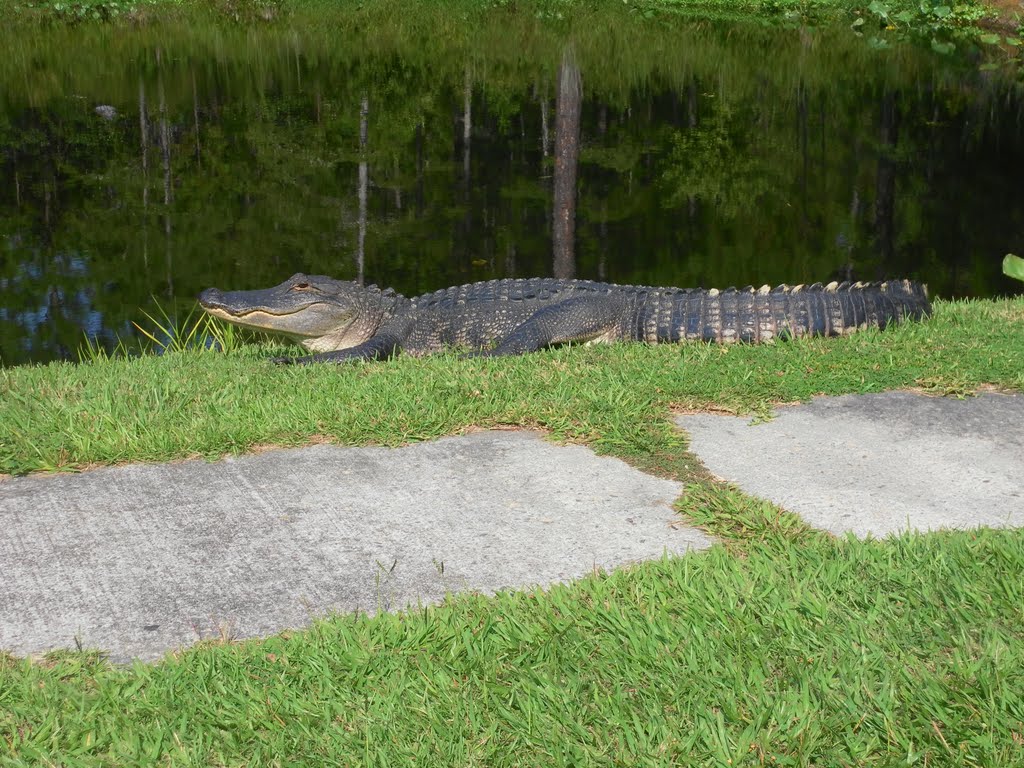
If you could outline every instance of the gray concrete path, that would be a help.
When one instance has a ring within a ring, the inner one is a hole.
[[[708,547],[711,542],[702,532],[681,525],[671,506],[681,485],[645,475],[614,458],[599,457],[584,447],[554,445],[531,433],[484,432],[396,449],[322,446],[276,451],[213,463],[194,461],[164,465],[134,465],[94,470],[77,475],[33,476],[0,482],[0,648],[21,656],[81,644],[108,651],[114,660],[153,659],[166,651],[225,633],[237,638],[272,634],[330,611],[391,609],[440,599],[447,590],[492,590],[553,583],[632,562]]]
[[[812,403],[778,409],[774,420],[752,425],[750,418],[703,414],[680,416],[676,421],[692,438],[691,448],[712,472],[754,495],[760,496],[802,516],[809,524],[836,533],[880,536],[905,530],[963,529],[981,526],[1024,526],[1024,395],[986,394],[963,400],[927,397],[906,392],[815,399]]]

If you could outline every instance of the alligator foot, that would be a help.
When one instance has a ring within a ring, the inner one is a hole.
[[[315,355],[296,357],[277,357],[271,358],[271,362],[278,365],[309,365],[324,362],[333,362],[337,363],[360,359],[356,357],[339,355],[338,353],[328,353]]]
[[[500,356],[492,349],[482,349],[464,353],[459,355],[459,359],[472,359],[493,357]]]
[[[272,362],[281,365],[306,365],[322,363],[332,363],[336,364],[349,363],[354,361],[384,359],[392,357],[399,349],[398,343],[386,335],[382,334],[354,347],[299,357],[280,357],[272,358]]]

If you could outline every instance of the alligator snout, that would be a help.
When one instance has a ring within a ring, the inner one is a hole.
[[[198,300],[201,305],[205,307],[216,307],[223,306],[223,294],[218,288],[209,288],[202,291],[198,296]]]

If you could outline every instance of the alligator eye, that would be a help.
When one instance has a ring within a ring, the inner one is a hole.
[[[291,290],[307,290],[312,287],[307,283],[297,283],[291,287]]]

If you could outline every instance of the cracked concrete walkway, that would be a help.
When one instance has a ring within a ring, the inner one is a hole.
[[[569,580],[602,569],[710,546],[709,537],[681,524],[671,505],[681,492],[680,484],[645,475],[622,462],[577,446],[557,446],[527,432],[484,432],[396,449],[321,446],[279,450],[212,463],[202,461],[103,468],[76,475],[33,476],[0,482],[0,648],[21,655],[82,645],[108,651],[114,660],[153,659],[170,650],[226,631],[233,637],[263,636],[308,623],[311,617],[334,611],[372,611],[436,601],[452,590],[492,591]]]

